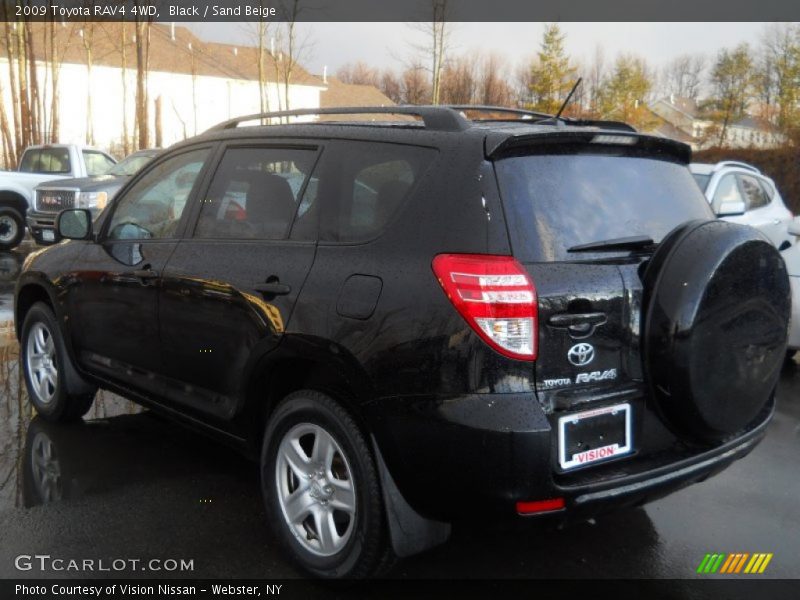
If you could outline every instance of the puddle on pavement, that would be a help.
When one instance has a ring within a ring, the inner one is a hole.
[[[54,446],[46,430],[47,425],[40,420],[33,421],[35,430],[29,430],[36,413],[29,401],[23,375],[20,367],[19,348],[14,332],[13,321],[0,321],[0,511],[60,499],[68,482],[63,480],[59,462]],[[95,420],[122,415],[141,413],[144,409],[118,396],[105,391],[99,391],[92,407],[84,419]],[[0,305],[0,318],[6,317]]]

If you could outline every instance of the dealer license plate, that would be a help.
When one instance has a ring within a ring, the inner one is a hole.
[[[55,240],[55,234],[53,230],[45,229],[43,229],[41,233],[42,240],[44,241],[51,242]]]
[[[600,408],[572,414],[559,418],[558,425],[559,449],[559,462],[561,469],[567,470],[618,457],[632,451],[631,415],[631,404],[621,404],[613,406]]]

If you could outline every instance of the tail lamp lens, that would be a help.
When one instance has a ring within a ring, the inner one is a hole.
[[[499,353],[511,358],[523,360],[535,360],[537,353],[537,300],[534,284],[523,268],[513,257],[505,256],[461,254],[441,254],[433,259],[433,270],[448,297],[460,314],[480,337]]]

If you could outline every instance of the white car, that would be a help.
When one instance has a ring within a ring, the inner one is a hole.
[[[724,161],[715,164],[691,163],[690,170],[701,189],[710,203],[716,215],[724,220],[754,226],[767,235],[776,247],[782,251],[796,242],[787,230],[794,217],[786,207],[772,179],[764,175],[756,168],[745,163],[733,161]]]
[[[793,246],[783,251],[782,254],[786,263],[791,285],[792,295],[792,311],[789,336],[789,357],[791,358],[800,348],[800,244],[794,244]],[[788,228],[789,233],[800,238],[800,222],[796,220],[791,222]]]

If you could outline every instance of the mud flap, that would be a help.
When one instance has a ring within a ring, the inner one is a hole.
[[[446,542],[449,538],[451,530],[451,524],[427,519],[418,514],[407,502],[397,487],[384,461],[375,439],[371,436],[373,446],[380,475],[382,490],[393,551],[400,558],[411,556]]]

